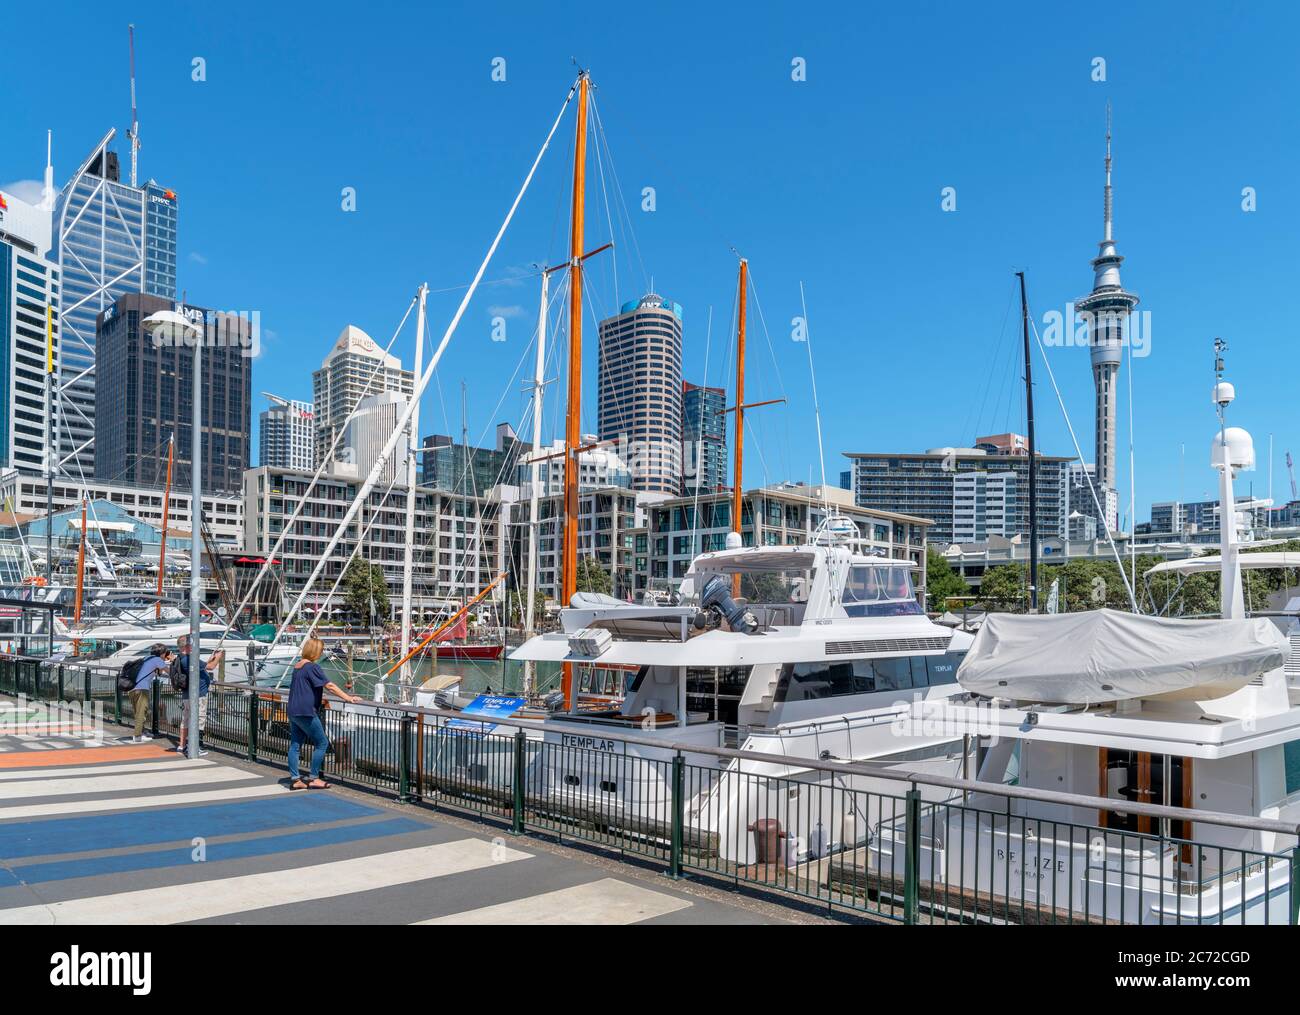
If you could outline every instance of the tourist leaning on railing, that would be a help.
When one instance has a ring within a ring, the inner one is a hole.
[[[185,752],[190,721],[190,700],[188,692],[188,684],[190,661],[190,637],[182,634],[177,640],[178,654],[172,665],[172,685],[182,697],[182,718],[179,730],[179,743],[173,750],[181,753]],[[207,754],[202,748],[202,736],[206,726],[208,707],[208,696],[213,673],[218,669],[224,656],[224,649],[218,649],[201,668],[198,703],[199,756]]]
[[[129,693],[134,719],[134,733],[131,743],[142,743],[153,739],[143,731],[148,720],[153,680],[168,671],[172,656],[171,649],[161,644],[155,644],[151,650],[151,654],[140,667],[133,688]]]
[[[304,642],[301,659],[295,664],[287,704],[287,711],[291,726],[291,735],[288,756],[288,764],[291,790],[310,789],[326,789],[330,786],[320,777],[328,742],[319,714],[322,707],[322,692],[326,690],[348,702],[355,703],[361,699],[348,694],[328,679],[318,662],[325,648],[320,638],[310,637]],[[309,781],[304,783],[300,776],[299,754],[301,745],[306,742],[313,745]]]

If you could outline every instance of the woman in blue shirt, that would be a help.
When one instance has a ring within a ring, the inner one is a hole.
[[[322,692],[326,690],[348,702],[355,703],[362,700],[349,695],[328,679],[318,662],[324,650],[323,642],[312,636],[304,642],[301,660],[295,665],[287,703],[287,711],[291,727],[288,763],[291,790],[312,789],[326,789],[330,786],[320,777],[328,741],[318,714],[322,704]],[[299,749],[303,743],[311,743],[313,747],[309,780],[305,784],[300,775]]]

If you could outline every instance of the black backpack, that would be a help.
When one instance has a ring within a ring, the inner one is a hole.
[[[188,691],[188,678],[182,663],[182,656],[178,654],[171,660],[169,667],[169,679],[172,687],[178,694],[185,695]]]
[[[117,690],[124,692],[128,692],[134,689],[139,672],[144,663],[151,656],[134,659],[124,664],[117,679]]]

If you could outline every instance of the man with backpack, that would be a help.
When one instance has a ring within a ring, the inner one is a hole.
[[[130,739],[130,743],[142,743],[153,739],[143,731],[148,721],[153,680],[159,674],[168,670],[172,657],[170,649],[161,644],[154,644],[149,655],[142,660],[134,660],[125,665],[119,677],[119,688],[128,691],[134,719],[134,735]]]
[[[169,677],[173,688],[182,698],[182,715],[178,744],[173,750],[185,753],[190,717],[189,679],[190,657],[190,638],[186,634],[177,639],[177,652],[170,662]],[[201,668],[198,701],[199,757],[208,754],[202,747],[202,734],[206,726],[208,699],[212,675],[219,667],[224,656],[224,649],[218,649]]]

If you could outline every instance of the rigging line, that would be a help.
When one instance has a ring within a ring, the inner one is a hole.
[[[1133,412],[1133,365],[1131,335],[1127,344],[1128,372],[1128,406],[1130,477],[1130,503],[1129,534],[1130,558],[1134,581],[1137,582],[1136,561],[1136,547],[1135,476],[1134,427]]]
[[[626,199],[616,167],[611,146],[596,104],[594,91],[591,98],[592,111],[597,127],[597,145],[604,144],[606,157],[610,167],[610,172],[623,214],[623,219],[627,224],[627,234],[631,239],[631,245],[641,269],[643,284],[649,292],[649,276],[646,270],[643,257],[626,203]]]
[[[1011,308],[1015,297],[1014,283],[1008,291],[1008,300],[1004,313],[1003,321],[999,331],[994,355],[988,359],[989,366],[984,379],[984,390],[981,398],[979,411],[973,421],[976,429],[973,434],[969,428],[972,421],[969,410],[963,432],[975,436],[983,426],[984,414],[994,377],[997,372],[993,365],[1005,344],[1007,339],[1007,325]]]
[[[603,202],[606,214],[609,237],[611,244],[615,239],[615,235],[604,171],[604,166],[601,156],[601,145],[597,143],[594,148]],[[614,299],[614,305],[619,307],[618,288],[617,256],[611,256],[610,260],[611,264]],[[594,99],[591,103],[593,116],[596,121],[597,132],[600,133],[600,122],[596,113]]]
[[[271,563],[280,552],[289,531],[299,518],[306,505],[308,499],[333,458],[348,424],[356,414],[360,403],[360,399],[336,431],[333,440],[317,467],[310,483],[299,499],[298,504],[249,587],[248,591],[231,616],[217,646],[221,646],[271,568]],[[418,302],[418,296],[413,296],[396,329],[382,352],[388,354]],[[384,368],[384,358],[377,359],[363,390],[369,390],[371,384]],[[193,506],[190,514],[193,518]]]
[[[331,589],[319,608],[307,630],[305,637],[309,638],[313,636],[320,618],[326,611],[351,565],[368,538],[372,527],[378,519],[396,483],[398,475],[402,470],[395,468],[393,477],[379,503],[371,513],[363,530],[359,532],[356,543],[340,570]],[[373,592],[371,598],[371,612],[373,617]],[[366,564],[370,563],[367,557]]]
[[[805,341],[807,348],[819,453],[821,479],[824,507],[829,515],[829,505],[828,492],[826,488],[826,477],[821,419],[811,344],[811,330],[808,323],[804,285],[801,279],[799,285],[804,327]]]
[[[1079,461],[1081,465],[1086,464],[1080,445],[1037,328],[1034,316],[1030,311],[1028,318],[1035,337],[1035,341],[1045,366]],[[1139,613],[1135,592],[1123,567],[1123,561],[1114,540],[1106,513],[1102,510],[1091,475],[1084,468],[1082,472],[1087,481],[1094,505],[1105,530],[1106,536],[1115,558],[1134,613]]]
[[[775,355],[775,351],[765,319],[752,268],[748,271],[749,283],[766,341],[772,366],[782,398],[789,402],[784,386],[781,368]],[[785,472],[791,474],[789,467],[790,449],[789,417],[788,413],[782,415],[786,438],[784,446],[780,448]]]
[[[376,481],[381,469],[393,453],[402,431],[407,428],[415,407],[429,381],[435,374],[439,363],[476,291],[477,284],[487,269],[515,215],[578,87],[576,81],[566,95],[564,102],[495,235],[475,275],[475,283],[463,296],[437,347],[413,390],[412,401],[403,412],[385,443],[370,473],[360,487],[357,497],[349,507],[320,559],[314,567],[297,599],[283,622],[290,623],[341,537]],[[277,631],[267,651],[269,655],[280,638],[281,630]]]

